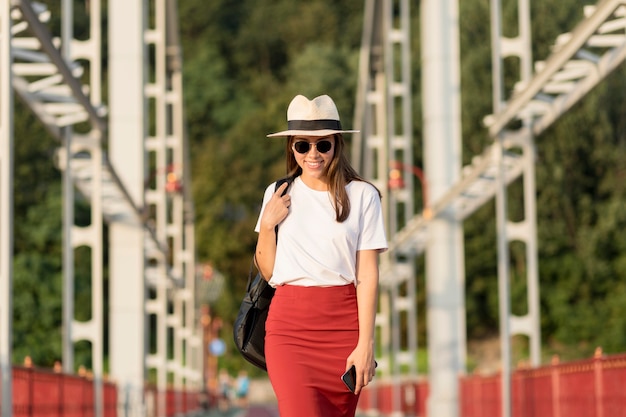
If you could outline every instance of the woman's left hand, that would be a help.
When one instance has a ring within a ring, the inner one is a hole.
[[[375,375],[376,369],[376,364],[373,353],[373,349],[359,348],[358,346],[347,359],[346,364],[346,371],[353,365],[355,365],[356,372],[355,385],[355,395],[359,394],[361,390],[371,382]]]

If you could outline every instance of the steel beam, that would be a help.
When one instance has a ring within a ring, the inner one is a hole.
[[[533,134],[538,135],[554,123],[556,119],[567,111],[621,63],[626,57],[626,3],[622,0],[603,0],[592,8],[587,8],[587,17],[570,33],[561,36],[552,54],[547,60],[536,65],[537,71],[529,82],[520,84],[515,94],[500,111],[487,119],[490,137],[495,138],[512,121],[530,114],[533,118]],[[557,83],[563,84],[563,78],[570,80],[568,87],[563,90],[551,88]],[[574,74],[570,73],[573,66],[578,66],[578,71]]]
[[[14,114],[11,65],[13,61],[11,45],[13,24],[10,16],[11,0],[0,0],[0,173],[0,388],[0,415],[5,416],[11,416],[13,412],[12,342],[13,292],[13,201],[14,155],[13,114]]]

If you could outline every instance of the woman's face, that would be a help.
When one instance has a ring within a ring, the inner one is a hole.
[[[314,180],[325,180],[325,173],[329,164],[333,158],[335,150],[335,139],[333,135],[323,137],[303,136],[295,136],[293,140],[292,147],[293,154],[297,163],[302,170],[302,174],[303,180],[309,179]]]

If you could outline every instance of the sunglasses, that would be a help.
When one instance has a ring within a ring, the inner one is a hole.
[[[309,152],[312,146],[316,146],[315,147],[319,153],[326,153],[331,150],[333,145],[331,141],[327,140],[321,140],[315,143],[306,141],[298,141],[294,142],[293,147],[295,151],[301,154],[305,154]]]

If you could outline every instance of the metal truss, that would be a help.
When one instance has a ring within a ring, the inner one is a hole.
[[[102,372],[102,221],[143,230],[146,265],[143,278],[148,288],[153,288],[157,295],[155,299],[141,300],[147,313],[157,315],[158,350],[147,357],[146,363],[157,370],[160,388],[164,396],[169,372],[177,387],[199,385],[201,377],[199,360],[201,352],[194,293],[196,276],[193,228],[194,218],[190,187],[190,172],[183,118],[182,72],[175,0],[157,0],[148,8],[154,12],[155,27],[145,30],[144,42],[153,55],[144,56],[145,65],[154,60],[154,82],[147,82],[143,89],[145,102],[154,100],[156,112],[154,116],[155,134],[144,138],[146,154],[154,167],[154,182],[146,181],[144,192],[146,207],[142,206],[142,200],[134,200],[106,153],[108,124],[106,107],[101,103],[101,3],[97,0],[89,2],[90,39],[82,41],[73,39],[71,1],[64,1],[63,39],[53,37],[47,26],[51,15],[45,5],[25,0],[15,0],[5,3],[8,10],[3,19],[12,23],[0,29],[11,28],[10,71],[13,89],[61,145],[56,158],[57,165],[64,173],[64,193],[67,206],[73,205],[74,186],[87,200],[92,208],[92,225],[83,228],[73,225],[73,209],[64,209],[65,234],[69,243],[65,250],[65,275],[73,275],[73,248],[87,245],[92,251],[92,287],[101,289],[92,293],[92,320],[79,323],[66,316],[73,313],[73,295],[66,281],[64,305],[72,305],[64,318],[67,338],[73,341],[88,339],[93,345],[95,376],[99,382]],[[73,357],[70,353],[64,366],[71,368]],[[146,346],[129,346],[143,354]],[[89,73],[84,70],[81,62],[89,62]],[[96,396],[96,415],[102,413]],[[173,347],[168,341],[173,333]]]
[[[524,132],[506,132],[508,124],[529,114],[533,116],[531,131],[534,136],[542,133],[566,111],[583,98],[587,92],[597,85],[626,59],[626,8],[624,0],[606,0],[595,6],[585,7],[586,19],[580,23],[574,31],[558,38],[555,50],[548,60],[535,64],[539,70],[525,87],[518,85],[517,92],[508,102],[500,113],[487,117],[485,121],[489,127],[489,135],[496,139],[502,132],[506,133],[505,148],[511,148],[517,141],[515,136]],[[521,176],[525,156],[509,149],[502,156],[503,171],[498,169],[498,145],[494,144],[485,149],[482,154],[473,158],[472,163],[463,168],[463,176],[445,195],[430,204],[430,211],[414,215],[402,230],[393,235],[390,242],[390,250],[420,254],[425,250],[428,222],[433,218],[447,213],[447,208],[460,208],[459,218],[465,219],[484,204],[495,196],[497,186],[496,182],[501,176],[507,184]]]
[[[60,128],[88,121],[98,130],[102,132],[106,129],[106,122],[104,118],[106,111],[104,107],[94,105],[83,89],[80,79],[84,70],[78,63],[66,60],[61,54],[59,38],[52,38],[46,25],[50,17],[50,13],[45,5],[24,0],[11,2],[14,6],[11,13],[14,20],[12,32],[14,87],[17,92],[58,139],[61,135]]]
[[[365,7],[364,28],[360,61],[359,84],[355,115],[355,124],[362,132],[354,135],[352,144],[353,162],[359,171],[377,186],[383,195],[383,209],[387,224],[388,235],[393,236],[414,213],[412,142],[412,124],[410,62],[410,24],[409,1],[367,0]],[[376,320],[382,356],[378,361],[382,377],[389,377],[396,381],[400,378],[402,368],[408,369],[411,375],[416,375],[417,327],[416,284],[414,257],[388,251],[382,258],[383,269],[391,272],[381,274],[379,308]],[[388,186],[389,172],[392,168],[403,173],[403,187],[391,191]],[[401,413],[401,396],[399,384],[394,384],[393,407],[396,412]]]
[[[91,91],[84,90],[81,78],[87,79],[92,85],[94,79],[100,79],[100,66],[91,64],[88,74],[84,74],[83,67],[75,61],[67,59],[72,52],[73,22],[67,21],[73,12],[68,2],[64,3],[63,25],[65,29],[61,40],[52,37],[46,25],[51,15],[44,5],[23,1],[13,2],[14,8],[10,11],[14,22],[11,28],[13,55],[11,69],[13,73],[13,85],[16,92],[41,120],[46,128],[62,145],[56,163],[63,172],[63,203],[64,245],[63,274],[64,278],[63,303],[63,367],[66,372],[74,372],[74,342],[85,340],[90,342],[94,380],[94,411],[97,416],[103,415],[103,328],[104,324],[103,297],[103,225],[103,203],[101,182],[97,181],[89,187],[85,195],[91,207],[91,225],[80,227],[74,224],[74,188],[72,163],[79,154],[81,161],[75,166],[87,165],[83,170],[100,179],[105,171],[99,166],[102,159],[101,141],[106,127],[105,115],[107,110],[101,105],[101,94],[99,81]],[[91,248],[91,319],[82,322],[74,320],[74,251],[79,245]],[[75,56],[91,63],[100,62],[99,49],[84,48]],[[90,129],[87,134],[74,135],[74,126],[85,124]],[[91,25],[90,34],[99,33],[99,25]],[[92,10],[95,19],[99,20],[99,9]]]
[[[14,17],[12,49],[14,58],[13,71],[13,87],[19,96],[42,122],[48,131],[59,141],[64,142],[63,128],[78,126],[82,123],[88,123],[91,129],[87,135],[81,135],[80,141],[90,146],[103,146],[107,129],[107,108],[101,104],[93,104],[89,92],[91,87],[81,82],[84,70],[78,61],[71,61],[62,56],[58,38],[53,38],[47,27],[51,14],[45,5],[24,0],[12,2],[16,5],[11,11]],[[103,154],[101,161],[95,161],[102,171],[103,205],[103,214],[109,221],[122,221],[146,228],[152,241],[152,245],[166,255],[169,249],[156,239],[154,228],[149,222],[142,208],[133,201],[107,157]],[[91,193],[93,171],[89,168],[91,155],[80,150],[71,154],[73,174],[77,187],[87,198]],[[84,51],[91,46],[77,43],[78,49]],[[64,169],[65,164],[59,164],[59,168]]]
[[[501,132],[496,138],[495,145],[500,155],[508,149],[516,148],[524,157],[523,169],[521,173],[523,194],[524,218],[516,222],[509,220],[508,205],[508,185],[501,175],[497,181],[496,200],[496,214],[498,257],[498,283],[500,334],[502,373],[501,384],[502,398],[501,407],[503,416],[509,417],[511,413],[511,335],[520,334],[528,337],[532,366],[539,366],[541,361],[540,353],[541,339],[539,320],[539,290],[537,241],[535,165],[534,160],[535,148],[534,137],[530,128],[533,120],[529,114],[521,114],[521,128]],[[507,38],[502,35],[501,11],[500,0],[491,0],[493,107],[495,113],[501,112],[505,96],[504,85],[504,59],[510,56],[516,57],[519,63],[520,85],[527,85],[532,77],[532,65],[530,7],[529,0],[518,0],[517,6],[518,18],[518,36],[514,38]],[[525,244],[525,268],[527,295],[527,313],[522,316],[516,316],[511,314],[510,285],[510,243],[516,239]],[[502,172],[507,172],[506,168],[501,163],[498,169]]]
[[[551,56],[545,61],[535,63],[535,74],[529,83],[519,83],[514,95],[500,112],[486,119],[490,136],[495,138],[506,129],[509,123],[527,116],[532,117],[532,134],[538,135],[547,129],[563,114],[579,101],[626,59],[626,3],[622,0],[604,0],[593,6],[584,7],[585,19],[570,33],[565,33],[558,37]]]
[[[422,254],[427,247],[428,227],[429,221],[433,218],[450,213],[455,213],[455,220],[465,220],[485,203],[495,196],[497,189],[497,180],[501,174],[500,163],[504,166],[504,177],[507,184],[515,180],[522,172],[524,161],[524,157],[515,152],[507,151],[500,155],[499,146],[493,145],[484,150],[482,154],[474,157],[472,163],[464,167],[463,176],[453,187],[440,198],[430,205],[427,210],[411,218],[404,228],[393,236],[390,243],[390,250],[406,253]]]
[[[150,161],[153,172],[154,181],[146,186],[146,204],[154,214],[158,241],[169,242],[172,250],[170,259],[147,252],[147,260],[154,275],[154,298],[147,302],[145,311],[156,319],[156,345],[147,358],[147,366],[155,370],[159,392],[159,415],[166,416],[166,393],[170,375],[178,389],[190,385],[200,389],[202,365],[199,361],[202,349],[198,326],[195,299],[196,272],[193,227],[194,216],[191,198],[188,150],[184,128],[182,76],[182,57],[178,35],[176,0],[152,0],[147,9],[153,13],[153,25],[145,30],[146,51],[153,51],[155,61],[145,60],[147,79],[144,89],[146,101],[153,110],[148,114],[149,124],[155,127],[145,137],[146,160]],[[179,288],[172,288],[168,279],[169,266],[172,275],[180,279]],[[182,398],[178,398],[177,409],[182,413]],[[168,351],[173,351],[173,357],[169,357]]]

